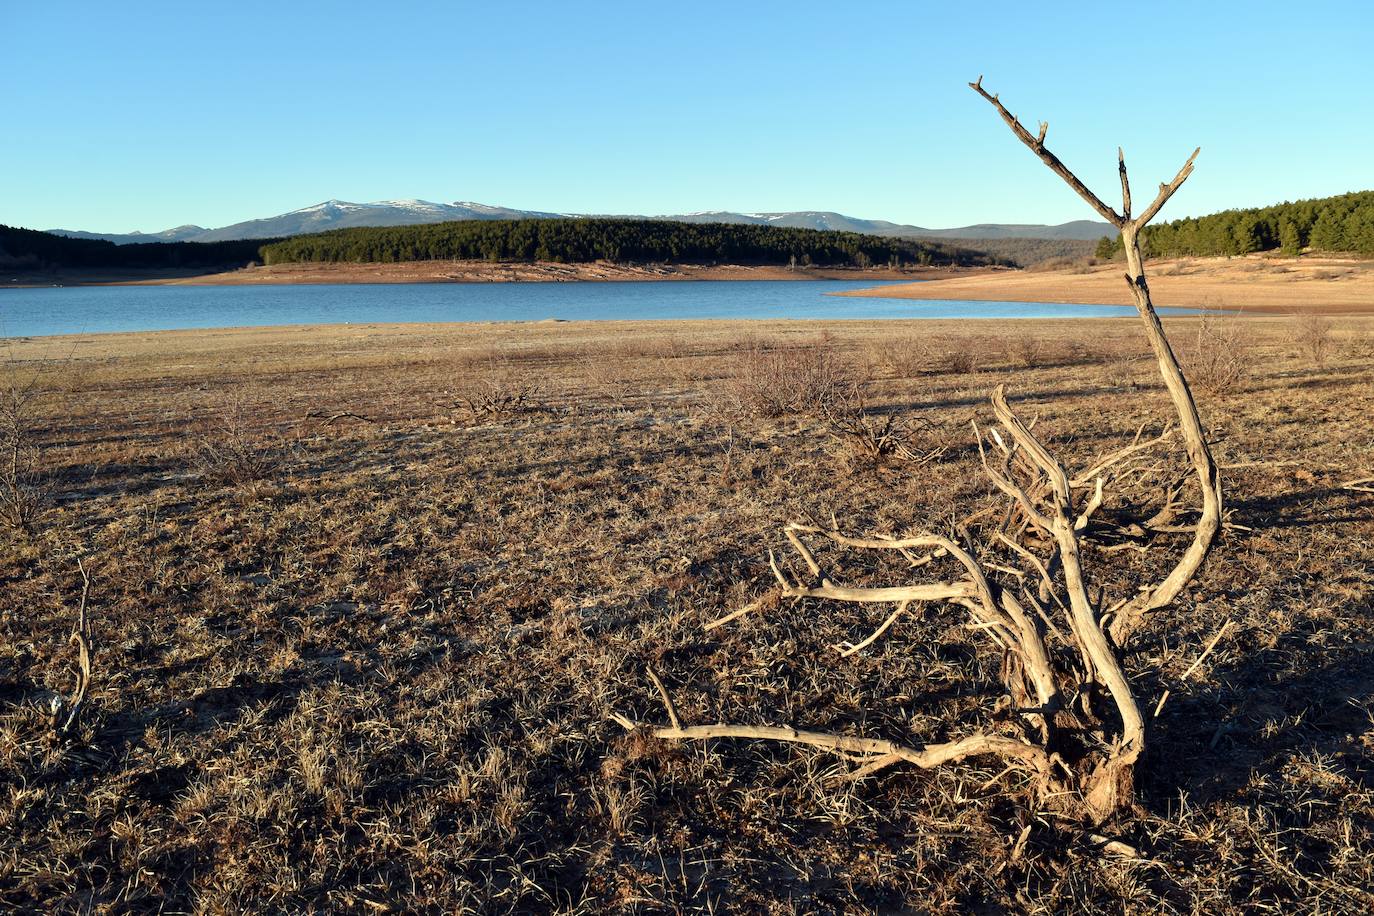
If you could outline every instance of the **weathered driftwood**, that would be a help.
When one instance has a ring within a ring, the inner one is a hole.
[[[1129,636],[1147,613],[1170,604],[1194,577],[1216,537],[1222,521],[1222,496],[1220,472],[1212,456],[1191,391],[1152,303],[1145,275],[1139,234],[1192,173],[1200,148],[1196,149],[1171,181],[1160,184],[1156,196],[1140,215],[1133,217],[1131,191],[1123,150],[1119,150],[1118,165],[1123,203],[1119,213],[1096,196],[1044,145],[1048,124],[1042,122],[1038,136],[1032,136],[995,96],[983,89],[981,76],[969,86],[995,107],[1012,132],[1107,221],[1120,230],[1126,257],[1126,279],[1162,377],[1179,418],[1185,448],[1201,491],[1201,511],[1192,542],[1168,577],[1124,606],[1109,624],[1110,633],[1120,642]]]
[[[896,602],[897,608],[867,639],[837,647],[846,656],[862,651],[887,633],[912,603],[936,602],[965,608],[970,623],[1002,655],[1001,680],[1011,699],[1011,716],[965,738],[917,747],[875,738],[743,724],[684,725],[667,689],[653,672],[648,673],[662,697],[670,725],[649,728],[618,714],[612,717],[627,729],[648,728],[657,738],[672,740],[743,738],[805,744],[856,758],[860,765],[853,775],[865,775],[899,762],[929,767],[972,756],[998,756],[1032,773],[1040,802],[1098,823],[1133,800],[1134,767],[1146,744],[1146,721],[1121,663],[1118,646],[1150,611],[1170,603],[1195,576],[1222,523],[1220,480],[1190,391],[1151,302],[1141,260],[1138,233],[1191,173],[1196,152],[1139,217],[1131,217],[1131,196],[1123,156],[1118,159],[1124,203],[1120,214],[1101,201],[1044,145],[1048,125],[1032,136],[980,82],[970,86],[995,106],[1017,136],[1105,218],[1121,229],[1127,250],[1127,278],[1180,422],[1147,439],[1143,426],[1131,442],[1071,474],[1012,407],[1000,385],[990,399],[997,426],[984,430],[974,426],[984,474],[1009,501],[1000,525],[983,525],[984,542],[976,547],[966,525],[987,512],[974,513],[958,528],[959,540],[937,534],[855,537],[838,530],[793,522],[782,529],[806,573],[788,575],[770,550],[769,562],[784,600],[818,599],[860,603]],[[1108,554],[1124,545],[1148,551],[1145,544],[1100,544],[1096,536],[1113,526],[1118,534],[1180,529],[1194,534],[1190,546],[1165,577],[1104,609],[1092,596],[1084,565],[1084,549],[1091,545]],[[1141,523],[1102,522],[1098,517],[1111,491],[1136,474],[1162,468],[1140,463],[1179,433],[1203,496],[1196,525],[1172,525],[1181,486],[1166,486],[1165,507]],[[824,539],[840,549],[896,551],[916,570],[937,563],[958,572],[938,581],[868,588],[835,581],[817,558],[807,539]],[[764,606],[757,602],[706,625],[712,630]]]

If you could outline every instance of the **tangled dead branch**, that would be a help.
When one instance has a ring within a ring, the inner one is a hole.
[[[832,400],[822,402],[821,412],[829,436],[876,469],[891,460],[923,464],[936,459],[947,450],[943,447],[919,448],[914,445],[918,429],[933,426],[925,417],[905,420],[896,414],[889,413],[879,417],[869,410],[862,392],[857,391],[847,403],[837,403]]]
[[[745,738],[803,744],[858,758],[858,776],[901,762],[930,767],[976,755],[1004,757],[1010,769],[1029,769],[1038,803],[1098,824],[1133,801],[1135,766],[1146,744],[1146,723],[1117,648],[1149,612],[1170,603],[1193,578],[1222,523],[1220,479],[1190,391],[1150,300],[1137,235],[1190,174],[1197,151],[1140,216],[1131,218],[1131,194],[1123,156],[1118,156],[1124,206],[1120,214],[1101,201],[1044,146],[1048,124],[1032,136],[980,82],[970,86],[995,107],[1017,136],[1105,218],[1121,229],[1127,247],[1127,280],[1180,423],[1146,439],[1143,426],[1132,441],[1072,474],[1011,407],[1000,385],[990,399],[996,426],[974,430],[986,478],[1008,501],[999,523],[990,523],[987,511],[974,513],[956,528],[958,539],[930,532],[907,537],[846,535],[837,529],[791,522],[782,530],[806,572],[788,574],[770,550],[770,565],[784,599],[896,604],[896,609],[866,640],[839,647],[845,656],[862,650],[884,636],[913,602],[959,606],[1001,661],[1000,679],[1011,701],[1000,718],[962,739],[919,747],[852,735],[730,723],[684,726],[663,683],[651,672],[671,724],[649,729],[655,737],[670,740]],[[1095,597],[1084,562],[1085,547],[1102,545],[1108,557],[1113,549],[1103,538],[1146,535],[1153,530],[1191,532],[1194,540],[1165,577],[1105,606],[1101,586]],[[1165,469],[1145,462],[1176,435],[1180,436],[1203,498],[1196,524],[1173,525],[1182,484],[1166,475],[1164,507],[1143,520],[1103,518],[1103,509],[1128,484]],[[947,571],[931,581],[877,588],[838,582],[821,563],[807,538],[845,550],[896,551],[914,569]],[[707,625],[716,628],[758,607],[758,603]],[[647,728],[618,713],[612,717],[627,729]],[[978,540],[967,526],[982,518]]]

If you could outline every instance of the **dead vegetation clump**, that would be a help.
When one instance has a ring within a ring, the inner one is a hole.
[[[1211,395],[1226,395],[1235,393],[1242,388],[1253,367],[1254,357],[1252,336],[1244,319],[1238,315],[1222,315],[1206,312],[1198,320],[1194,344],[1189,362],[1189,378],[1198,389]]]
[[[935,424],[928,417],[895,410],[877,411],[868,405],[862,385],[855,385],[845,397],[829,399],[822,407],[822,416],[828,435],[862,465],[875,471],[892,462],[923,464],[938,458],[947,449],[934,441]]]
[[[39,519],[50,506],[53,487],[51,472],[45,465],[44,450],[40,437],[43,411],[42,398],[43,392],[36,372],[23,379],[17,370],[11,367],[0,393],[0,517],[11,530],[31,536]]]
[[[1334,326],[1330,319],[1316,313],[1309,312],[1293,316],[1292,323],[1295,340],[1305,355],[1318,367],[1325,366],[1334,345]]]
[[[257,408],[237,396],[218,411],[209,431],[197,437],[192,444],[191,460],[196,473],[207,483],[218,486],[242,486],[267,480],[280,472],[285,459],[286,443],[279,437],[272,437],[264,432],[256,418]]]
[[[541,388],[533,367],[519,364],[507,355],[493,351],[481,354],[467,361],[457,370],[450,408],[461,411],[471,419],[510,417],[540,409],[543,405],[540,399]]]
[[[824,339],[797,344],[774,340],[754,340],[746,342],[736,356],[721,393],[742,414],[760,418],[776,418],[788,415],[816,415],[832,409],[843,410],[843,405],[854,401],[862,377]]]
[[[912,334],[900,334],[881,340],[872,347],[868,359],[876,367],[881,367],[894,379],[913,379],[930,370],[934,363],[933,356],[934,344],[927,336]]]
[[[1062,271],[1074,274],[1088,274],[1102,262],[1097,258],[1092,256],[1079,257],[1061,256],[1030,264],[1025,269],[1032,272]]]
[[[1023,333],[1012,336],[1010,350],[1018,365],[1024,368],[1039,368],[1047,357],[1047,349],[1044,341],[1037,335],[1030,333]]]

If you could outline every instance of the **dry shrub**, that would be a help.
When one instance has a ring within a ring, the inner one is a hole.
[[[472,418],[509,416],[539,409],[540,385],[529,369],[519,367],[507,356],[493,351],[476,356],[460,368],[455,386],[451,393],[453,397],[452,408],[464,411]]]
[[[1353,330],[1345,345],[1345,351],[1350,359],[1374,358],[1374,328],[1366,327],[1363,331]]]
[[[931,345],[928,338],[911,334],[885,339],[874,346],[870,353],[870,359],[875,366],[882,367],[894,378],[901,379],[915,378],[923,373],[931,364]]]
[[[943,371],[952,374],[961,375],[972,374],[993,353],[992,342],[985,338],[960,337],[945,337],[942,345],[940,364]]]
[[[42,390],[36,373],[24,380],[12,369],[0,393],[0,519],[13,530],[32,534],[38,520],[51,503],[52,478],[45,468],[44,456],[38,435],[42,412]]]
[[[843,361],[825,341],[799,346],[753,341],[738,355],[734,371],[728,380],[726,395],[739,412],[758,417],[777,417],[785,415],[823,412],[829,406],[852,398],[859,378],[849,364]]]
[[[1028,334],[1022,334],[1012,338],[1010,349],[1018,364],[1025,368],[1037,368],[1043,364],[1046,353],[1045,341],[1039,337]]]
[[[1110,388],[1128,388],[1133,389],[1138,387],[1138,378],[1139,360],[1134,354],[1126,353],[1114,353],[1103,357],[1105,381]]]
[[[870,409],[860,386],[854,386],[849,396],[826,405],[823,414],[828,434],[845,449],[849,457],[874,470],[893,460],[922,463],[935,459],[946,449],[919,440],[921,434],[932,429],[935,425],[925,417],[905,417],[891,412],[880,415]]]
[[[1227,394],[1241,387],[1250,370],[1253,357],[1250,331],[1240,316],[1205,313],[1198,321],[1194,350],[1188,368],[1188,376],[1195,388],[1210,394]]]
[[[264,435],[252,421],[252,411],[242,399],[234,399],[222,412],[210,434],[199,437],[193,445],[192,462],[202,479],[210,483],[225,486],[239,486],[271,478],[282,466],[284,449],[282,441]]]
[[[1330,320],[1316,313],[1295,314],[1292,318],[1294,337],[1303,353],[1318,366],[1324,366],[1333,349],[1333,325]]]

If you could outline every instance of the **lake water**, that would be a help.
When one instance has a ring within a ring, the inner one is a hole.
[[[955,300],[915,300],[833,297],[828,293],[886,285],[878,282],[802,281],[665,281],[639,282],[222,286],[127,286],[0,289],[0,337],[300,324],[573,320],[718,319],[1058,318],[1134,315],[1133,307]],[[1190,313],[1194,310],[1178,309],[1163,312]]]

